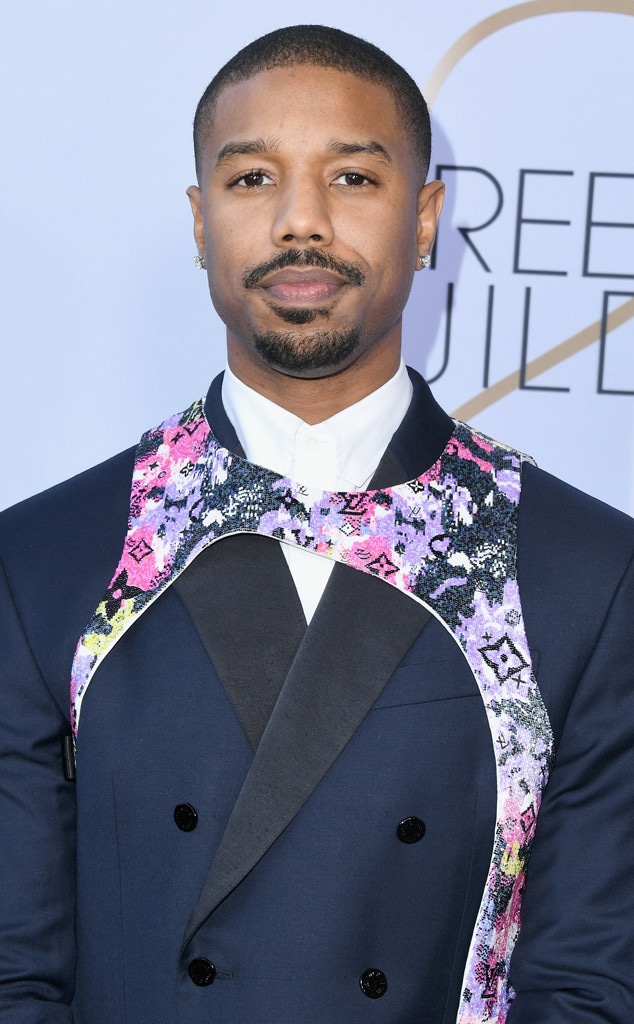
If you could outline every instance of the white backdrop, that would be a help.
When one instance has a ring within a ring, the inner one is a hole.
[[[298,0],[278,0],[274,6],[244,0],[229,18],[227,6],[203,0],[153,0],[38,3],[24,0],[3,13],[0,55],[3,155],[0,163],[1,437],[0,507],[20,499],[133,444],[143,430],[192,401],[223,363],[223,330],[209,303],[204,276],[192,267],[191,219],[184,190],[194,179],[189,128],[197,99],[217,68],[247,41],[279,25],[318,20],[359,34],[385,48],[410,71],[433,102],[434,159],[450,193],[432,270],[417,274],[405,321],[405,357],[431,379],[440,402],[487,432],[534,455],[543,467],[625,510],[634,511],[634,168],[630,110],[634,86],[634,0],[538,0],[511,6],[496,0],[456,0],[447,6],[412,0],[349,6],[325,0],[318,7]]]

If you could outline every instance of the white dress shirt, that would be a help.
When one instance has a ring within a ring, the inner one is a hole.
[[[412,386],[403,361],[397,373],[376,391],[321,423],[311,425],[248,387],[226,368],[222,388],[223,403],[248,460],[318,491],[363,490],[369,483],[392,436],[400,424],[411,401]],[[308,623],[311,619],[324,590],[334,564],[331,560],[288,544],[281,544]]]

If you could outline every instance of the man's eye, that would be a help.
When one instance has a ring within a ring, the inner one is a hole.
[[[371,183],[371,180],[363,174],[359,172],[346,172],[341,174],[334,180],[333,184],[342,184],[351,187],[360,187]]]
[[[256,188],[271,183],[271,178],[263,172],[258,170],[254,170],[242,175],[231,183],[232,186],[240,186],[246,188]]]

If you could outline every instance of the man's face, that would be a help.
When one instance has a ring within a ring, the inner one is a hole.
[[[437,182],[420,189],[420,170],[389,89],[347,73],[306,65],[261,72],[247,80],[225,88],[218,97],[212,129],[204,141],[200,188],[188,189],[195,217],[195,233],[200,252],[206,256],[210,293],[217,312],[226,324],[229,356],[260,372],[280,372],[301,378],[330,375],[367,358],[377,346],[399,343],[401,319],[418,256],[430,250],[442,192]]]

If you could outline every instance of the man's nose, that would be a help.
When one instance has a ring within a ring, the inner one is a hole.
[[[328,191],[318,183],[307,183],[305,178],[301,181],[287,183],[278,193],[278,203],[272,232],[274,245],[281,246],[289,243],[298,244],[316,243],[328,246],[333,240],[334,232],[328,205]]]

